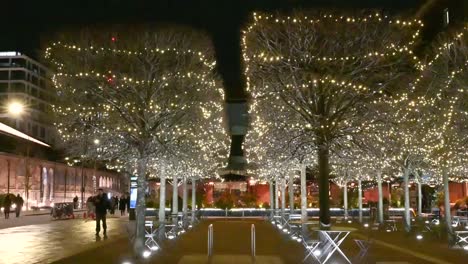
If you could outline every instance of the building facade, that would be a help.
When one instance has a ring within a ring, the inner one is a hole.
[[[52,74],[47,68],[36,61],[18,52],[0,52],[0,108],[3,112],[8,103],[13,101],[18,102],[24,105],[25,112],[18,117],[3,115],[0,121],[20,131],[49,144],[53,144],[56,133],[52,125],[51,114],[51,105],[55,99],[55,95],[51,79]]]
[[[65,164],[8,154],[4,153],[0,153],[0,194],[10,193],[15,194],[20,194],[24,199],[28,196],[29,201],[29,206],[48,206],[53,203],[62,202],[72,202],[73,198],[77,196],[81,203],[82,195],[85,202],[88,197],[95,195],[97,188],[102,188],[108,193],[112,195],[120,195],[128,190],[128,182],[121,174],[107,171],[94,170],[94,169],[69,166]],[[28,195],[26,195],[26,186],[29,186]],[[28,180],[25,175],[29,175]]]

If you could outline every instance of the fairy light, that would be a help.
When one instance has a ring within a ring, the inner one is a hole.
[[[223,165],[220,160],[227,159],[226,149],[228,144],[223,125],[223,111],[224,94],[219,85],[219,81],[212,73],[216,63],[203,53],[195,50],[180,50],[175,47],[159,47],[130,50],[121,48],[128,40],[117,41],[113,36],[111,46],[85,46],[73,43],[54,42],[46,49],[45,58],[57,68],[52,82],[63,100],[52,106],[57,118],[56,126],[61,137],[70,147],[70,151],[80,153],[85,147],[86,153],[80,159],[90,158],[105,161],[107,168],[132,173],[136,172],[137,162],[141,157],[140,150],[143,146],[147,165],[147,171],[150,177],[158,177],[163,165],[171,172],[190,177],[211,177]],[[123,64],[117,66],[114,62],[105,67],[102,62],[120,60],[123,55],[132,68],[145,67],[138,63],[141,58],[158,58],[157,66],[165,71],[158,71],[154,74],[144,75],[133,72]],[[83,58],[88,58],[86,65],[78,63]],[[93,144],[93,139],[99,139],[99,144]],[[185,63],[172,64],[179,59]],[[83,142],[87,138],[90,144]]]

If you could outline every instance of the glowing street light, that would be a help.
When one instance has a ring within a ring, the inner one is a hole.
[[[19,116],[23,114],[25,110],[24,108],[25,108],[24,104],[21,103],[16,101],[12,101],[14,102],[10,102],[7,106],[8,113],[15,117]]]

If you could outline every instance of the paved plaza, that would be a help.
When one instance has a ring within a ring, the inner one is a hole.
[[[60,220],[51,220],[50,215],[42,215],[40,216],[24,216],[18,219],[12,218],[0,222],[0,226],[5,226],[4,222],[7,221],[10,226],[16,222],[19,226],[0,229],[0,263],[10,264],[21,263],[50,263],[78,253],[109,244],[118,239],[126,236],[126,231],[125,224],[128,218],[108,218],[108,235],[107,239],[102,238],[96,240],[95,233],[95,221],[86,221],[82,219]]]
[[[229,263],[239,264],[244,263],[277,263],[292,264],[301,263],[305,255],[304,246],[273,226],[270,222],[258,219],[221,219],[205,220],[191,230],[173,240],[166,240],[162,245],[162,249],[147,260],[135,260],[132,256],[130,245],[127,238],[117,239],[100,247],[91,249],[58,261],[57,263],[123,263],[127,261],[131,263],[218,263],[222,264]],[[466,251],[448,248],[446,242],[428,238],[422,241],[417,241],[414,234],[407,235],[402,232],[395,232],[391,233],[371,231],[354,223],[335,226],[339,228],[353,230],[340,247],[349,259],[354,263],[421,263],[454,264],[463,263],[468,256]],[[374,242],[367,256],[358,261],[359,249],[354,239],[370,240]],[[209,224],[213,224],[214,235],[213,240],[213,254],[212,258],[207,258],[207,232]],[[253,223],[256,229],[256,259],[251,258],[250,229]],[[346,263],[344,259],[335,253],[329,263]],[[307,263],[314,263],[310,258]]]

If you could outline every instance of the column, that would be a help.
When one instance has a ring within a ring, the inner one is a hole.
[[[196,182],[195,178],[192,178],[192,214],[191,219],[192,225],[195,221],[196,203]]]
[[[377,172],[378,193],[378,222],[381,224],[383,224],[384,220],[383,207],[383,199],[382,180],[382,173],[380,169]]]
[[[294,212],[294,189],[293,185],[294,181],[294,172],[292,172],[289,174],[289,178],[288,187],[289,197],[290,213],[293,214]]]
[[[358,181],[358,197],[359,213],[359,222],[362,223],[363,221],[363,215],[362,208],[363,210],[362,201],[362,182],[360,178]]]
[[[187,215],[188,206],[187,201],[188,197],[187,188],[187,181],[186,177],[183,177],[183,205],[182,209],[183,215],[183,221],[185,226]]]

